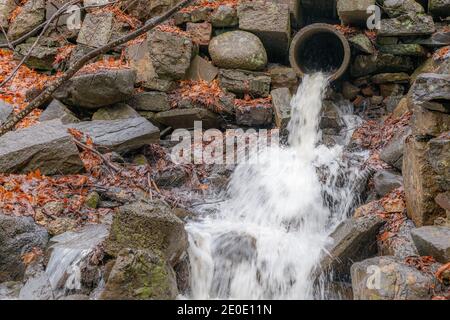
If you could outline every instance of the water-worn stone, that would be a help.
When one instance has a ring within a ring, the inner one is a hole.
[[[42,227],[36,224],[31,217],[17,217],[4,215],[0,213],[0,282],[11,281],[21,281],[24,275],[26,267],[22,259],[22,256],[27,253],[32,251],[33,248],[45,249],[48,241],[48,235],[46,230]]]
[[[436,173],[437,173],[436,180],[437,183],[442,190],[450,190],[450,131],[442,134],[438,137],[430,140],[428,144],[427,157],[428,161]]]
[[[280,88],[289,88],[291,93],[291,94],[295,94],[298,86],[299,82],[297,75],[293,69],[293,68],[288,67],[278,64],[269,64],[267,72],[271,79],[271,88],[272,90]]]
[[[255,71],[264,69],[268,60],[266,51],[261,41],[258,37],[251,33],[243,31],[230,31],[232,32],[227,32],[213,38],[210,43],[209,50],[214,65],[222,68],[233,69],[239,69]]]
[[[271,79],[267,74],[263,73],[258,73],[249,71],[221,69],[219,72],[219,82],[221,87],[231,92],[238,94],[249,94],[253,96],[257,96],[266,97],[269,95]]]
[[[91,120],[113,120],[133,118],[140,117],[136,110],[124,103],[118,103],[111,106],[101,108],[94,113]]]
[[[96,13],[88,13],[84,19],[83,23],[77,38],[77,43],[85,45],[91,47],[97,48],[107,44],[111,38],[113,28],[114,14],[111,12],[100,12]]]
[[[136,74],[134,70],[128,69],[121,69],[119,70],[102,70],[95,73],[85,74],[78,75],[69,80],[53,94],[54,98],[66,104],[71,106],[89,109],[96,109],[105,106],[114,104],[123,101],[133,93]]]
[[[197,81],[203,80],[209,83],[216,78],[220,70],[214,66],[208,61],[197,54],[192,61],[186,75],[186,79],[190,80]]]
[[[399,170],[402,170],[404,149],[406,138],[411,135],[412,131],[411,132],[411,127],[407,126],[406,127],[402,127],[399,131],[395,133],[394,137],[384,146],[380,153],[380,159],[394,167]]]
[[[170,102],[167,94],[166,93],[154,91],[155,92],[141,92],[134,95],[126,102],[136,110],[141,111],[148,111],[157,112],[166,111],[170,109]]]
[[[418,44],[396,44],[394,45],[384,45],[379,47],[380,52],[382,53],[395,55],[402,56],[409,56],[422,57],[427,55],[427,50],[422,46]]]
[[[450,16],[450,1],[448,0],[429,0],[429,8],[428,6],[429,11],[433,16],[438,17],[446,17]]]
[[[412,72],[414,69],[414,65],[410,57],[402,56],[396,56],[388,54],[376,54],[374,55],[360,55],[355,58],[351,67],[351,75],[354,77],[359,77],[373,74],[377,73],[394,72]]]
[[[194,128],[194,121],[201,121],[203,128],[207,129],[212,128],[216,128],[220,127],[220,122],[217,115],[210,111],[204,108],[191,108],[189,109],[174,109],[162,112],[157,113],[154,119],[158,122],[174,129],[178,129],[182,128],[187,129]]]
[[[146,300],[150,299],[155,300],[160,300],[175,299],[178,293],[176,278],[174,271],[165,261],[165,260],[150,250],[123,249],[119,254],[109,275],[104,289],[101,294],[100,299],[111,300]]]
[[[366,11],[369,6],[375,5],[376,1],[374,0],[337,0],[337,11],[341,21],[343,24],[358,25],[363,25],[365,26],[368,19],[371,14]]]
[[[255,34],[260,38],[266,49],[270,60],[279,60],[283,61],[286,57],[289,48],[290,38],[290,17],[289,6],[283,3],[268,1],[243,1],[238,4],[239,29],[251,32]]]
[[[58,53],[59,44],[52,39],[43,37],[34,48],[25,63],[29,67],[35,69],[48,71],[53,69],[56,56]],[[31,38],[27,39],[27,41],[15,47],[14,56],[17,60],[21,60],[24,56],[28,54],[36,39],[35,36]]]
[[[14,0],[0,0],[0,26],[4,28],[6,30],[8,29],[9,19],[10,15],[12,12],[17,6],[17,5]]]
[[[406,14],[395,18],[387,19],[381,19],[381,27],[377,34],[380,36],[390,36],[388,37],[397,36],[416,36],[429,35],[433,34],[436,30],[432,17],[427,15]]]
[[[211,22],[214,28],[219,28],[234,27],[238,25],[239,23],[237,12],[236,8],[226,5],[220,5],[211,15]]]
[[[21,289],[19,295],[19,300],[53,300],[54,298],[53,291],[49,279],[48,275],[46,274],[42,264],[36,261],[27,267],[25,274],[25,284]]]
[[[444,264],[450,261],[450,227],[434,226],[427,226],[412,230],[412,237],[419,253],[422,256],[431,256],[435,258],[439,262]]]
[[[437,111],[446,113],[450,113],[450,75],[446,74],[423,73],[419,75],[410,90],[413,102],[420,106],[433,111]]]
[[[41,173],[46,175],[78,173],[85,170],[77,148],[70,135],[58,119],[41,123],[28,128],[22,129],[7,133],[0,137],[0,172],[5,173],[25,173],[34,171],[39,169]]]
[[[403,163],[403,174],[406,204],[408,217],[412,219],[416,226],[433,225],[435,219],[445,215],[445,211],[437,205],[434,199],[439,192],[439,187],[436,182],[436,174],[433,169],[427,158],[427,143],[418,141],[412,137],[406,140]]]
[[[354,300],[430,300],[433,294],[431,288],[437,284],[433,274],[427,273],[420,271],[415,267],[404,263],[405,260],[387,256],[388,257],[376,257],[353,264],[351,268],[351,274]]]
[[[376,51],[371,41],[365,34],[361,33],[358,34],[349,38],[349,42],[358,50],[366,54],[372,54]]]
[[[10,119],[13,114],[13,107],[9,104],[1,100],[0,101],[0,125],[4,123]]]
[[[161,79],[172,80],[179,80],[184,77],[189,67],[191,60],[193,48],[192,40],[183,35],[157,30],[149,31],[148,38],[148,45],[150,58],[156,73]]]
[[[103,120],[82,122],[68,125],[68,127],[74,128],[86,134],[92,138],[93,142],[101,152],[112,151],[120,153],[124,153],[143,147],[143,146],[159,142],[159,129],[142,117],[135,117],[137,118],[132,118],[117,120]]]
[[[244,106],[236,106],[236,124],[240,125],[252,127],[257,126],[262,126],[271,125],[273,118],[273,110],[271,105],[263,104],[256,104],[258,105]]]
[[[321,269],[326,272],[332,271],[335,279],[348,280],[350,273],[350,268],[354,262],[366,259],[376,255],[377,251],[376,238],[380,229],[385,222],[377,215],[369,215],[356,218],[351,218],[340,224],[330,237],[334,240],[332,245],[327,247],[327,252],[321,262]]]
[[[288,124],[290,120],[291,108],[291,94],[288,88],[279,88],[271,91],[272,103],[274,115],[275,125],[282,131],[286,129]]]
[[[155,200],[148,203],[138,202],[133,203],[120,207],[114,217],[110,235],[106,242],[105,247],[106,252],[116,257],[122,249],[131,248],[142,250],[150,250],[153,252],[161,252],[172,266],[176,265],[184,255],[187,248],[187,235],[184,229],[184,224],[179,218],[175,216],[170,207],[158,200]]]
[[[402,175],[395,172],[386,170],[382,170],[377,172],[374,176],[374,187],[376,192],[379,197],[383,197],[387,194],[396,189],[403,186],[403,180]]]
[[[343,127],[345,127],[345,123],[341,116],[337,105],[333,101],[329,100],[324,100],[322,108],[321,118],[319,124],[320,129],[326,129],[333,134],[338,135]]]
[[[10,40],[15,40],[26,34],[31,31],[45,20],[45,0],[28,0],[24,5],[19,13],[16,17],[10,24],[7,34]]]
[[[59,101],[54,99],[47,107],[42,113],[39,118],[39,121],[44,122],[42,121],[47,121],[51,120],[58,119],[64,124],[80,122],[80,121],[64,104]]]

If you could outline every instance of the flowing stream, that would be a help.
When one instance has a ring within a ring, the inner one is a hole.
[[[356,199],[355,185],[360,174],[359,170],[345,157],[344,146],[351,135],[350,129],[345,133],[340,144],[330,148],[320,143],[322,135],[319,125],[322,107],[323,96],[328,84],[326,76],[321,73],[306,76],[291,103],[291,120],[289,124],[288,146],[274,147],[251,156],[258,157],[257,161],[249,161],[238,165],[233,173],[223,201],[215,205],[206,205],[198,209],[199,218],[187,224],[190,244],[189,252],[191,268],[191,289],[188,297],[194,299],[311,299],[321,295],[314,290],[312,271],[318,264],[330,239],[329,235],[344,218],[355,204]],[[339,106],[348,128],[356,126],[357,118],[351,115],[351,107]]]

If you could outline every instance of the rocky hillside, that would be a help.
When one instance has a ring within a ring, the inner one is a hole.
[[[450,299],[450,0],[339,0],[335,1],[273,0],[262,1],[234,0],[122,0],[111,3],[86,0],[0,0],[0,264],[0,299],[172,299],[189,292],[188,236],[183,225],[193,217],[193,207],[209,192],[225,189],[231,168],[212,164],[174,164],[169,156],[175,144],[170,137],[175,129],[193,130],[195,121],[202,121],[202,129],[280,129],[283,136],[290,119],[290,100],[301,82],[302,72],[290,65],[291,41],[299,31],[314,23],[326,23],[349,44],[349,64],[342,77],[332,83],[326,95],[320,123],[323,144],[334,145],[342,133],[355,130],[347,150],[371,154],[363,166],[367,175],[360,190],[362,200],[352,215],[332,235],[334,242],[315,275],[326,280],[327,290],[342,299]],[[360,128],[347,128],[336,103],[345,100],[364,121]],[[367,29],[367,7],[377,3],[382,10],[378,29]],[[382,274],[380,285],[369,285],[375,273]],[[181,6],[170,15],[163,15],[177,5]],[[324,50],[316,52],[318,61]]]

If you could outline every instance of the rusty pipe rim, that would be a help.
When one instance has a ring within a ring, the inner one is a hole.
[[[309,72],[304,71],[298,63],[296,58],[297,54],[296,50],[298,49],[299,45],[309,39],[316,34],[325,33],[331,34],[338,38],[343,48],[343,54],[344,54],[342,62],[339,68],[335,71],[334,71],[330,77],[330,81],[334,81],[338,79],[344,75],[348,68],[350,63],[351,57],[351,51],[349,43],[345,36],[333,26],[329,24],[323,23],[315,23],[303,28],[296,34],[292,40],[291,45],[289,51],[289,58],[291,66],[297,74],[298,76],[302,77]]]

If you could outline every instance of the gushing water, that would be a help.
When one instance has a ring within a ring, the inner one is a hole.
[[[312,271],[318,263],[328,241],[330,230],[344,218],[352,205],[354,194],[350,181],[355,181],[356,171],[342,161],[343,147],[338,145],[332,148],[319,144],[321,137],[319,126],[323,95],[328,83],[325,75],[318,73],[304,78],[303,82],[291,103],[292,111],[288,137],[289,146],[272,148],[251,156],[258,157],[257,161],[249,161],[236,167],[228,187],[226,200],[216,207],[214,212],[188,224],[187,228],[190,239],[191,286],[190,299],[310,299],[314,297]]]

